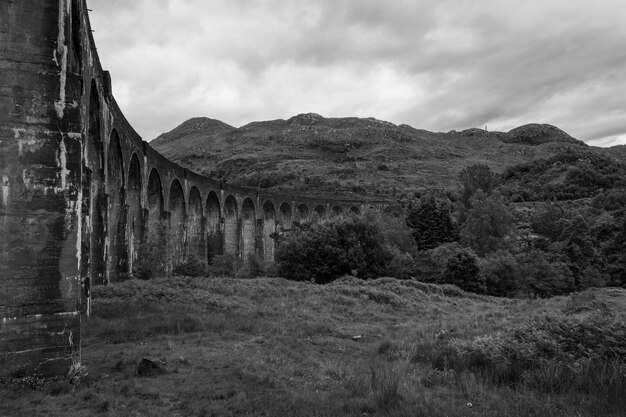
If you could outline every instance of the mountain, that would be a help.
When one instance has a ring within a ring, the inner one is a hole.
[[[372,118],[326,118],[314,113],[296,115],[290,119],[255,122],[236,128],[217,120],[206,118],[193,118],[152,141],[151,145],[160,152],[189,169],[235,184],[325,196],[340,194],[389,197],[412,193],[423,188],[456,189],[458,173],[465,167],[475,163],[487,164],[494,172],[503,172],[507,167],[545,159],[564,152],[601,152],[610,156],[610,151],[590,147],[554,126],[543,124],[530,124],[518,127],[508,132],[493,132],[475,128],[461,131],[431,132],[406,125],[397,125]],[[617,152],[616,159],[623,156],[624,152]]]

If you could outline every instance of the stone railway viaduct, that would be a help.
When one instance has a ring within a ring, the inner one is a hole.
[[[63,374],[80,359],[80,322],[87,310],[88,296],[86,285],[106,284],[123,279],[132,269],[139,248],[153,234],[164,229],[167,233],[167,252],[170,266],[192,254],[210,260],[215,254],[230,253],[245,262],[255,254],[268,261],[273,261],[275,240],[272,233],[289,233],[297,222],[317,222],[350,212],[360,213],[369,208],[380,210],[385,202],[312,199],[302,196],[272,194],[221,183],[183,168],[165,158],[143,141],[126,120],[112,95],[110,75],[101,68],[90,26],[86,0],[0,0],[0,182],[2,198],[0,212],[0,376],[32,375],[43,376]]]

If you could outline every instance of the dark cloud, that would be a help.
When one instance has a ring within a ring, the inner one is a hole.
[[[312,111],[329,116],[371,116],[426,129],[443,131],[486,125],[503,131],[530,122],[550,123],[591,144],[626,143],[626,106],[622,105],[626,92],[626,8],[620,0],[599,0],[595,2],[487,0],[395,0],[391,3],[374,0],[231,0],[90,0],[92,22],[101,60],[113,75],[115,96],[132,124],[148,140],[195,115],[214,117],[236,126],[255,120],[286,118],[296,113]]]

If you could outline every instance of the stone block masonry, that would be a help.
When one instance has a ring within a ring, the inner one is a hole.
[[[378,201],[319,200],[303,196],[263,193],[256,189],[236,187],[193,173],[166,159],[144,142],[127,122],[112,95],[110,75],[102,69],[93,40],[86,0],[0,0],[0,377],[63,375],[80,361],[80,323],[90,311],[89,289],[94,285],[104,285],[129,278],[141,247],[151,241],[149,236],[160,233],[165,236],[169,267],[194,255],[210,262],[215,255],[230,253],[247,263],[253,255],[272,261],[274,254],[274,233],[289,233],[295,221],[319,221],[344,213],[359,213],[371,207],[380,211],[386,202]]]

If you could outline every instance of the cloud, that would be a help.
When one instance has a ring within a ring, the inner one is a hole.
[[[626,142],[626,81],[626,25],[626,5],[616,0],[599,0],[595,2],[486,0],[395,0],[391,5],[377,0],[319,0],[315,1],[253,0],[90,0],[91,18],[103,67],[112,71],[114,93],[128,119],[147,140],[194,116],[209,116],[237,126],[251,121],[289,117],[300,112],[316,112],[330,117],[349,116],[370,116],[420,128],[442,131],[488,125],[492,129],[506,130],[522,124],[534,122],[554,124],[587,143],[607,145]]]

